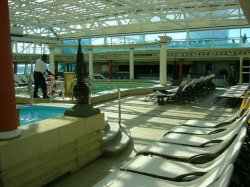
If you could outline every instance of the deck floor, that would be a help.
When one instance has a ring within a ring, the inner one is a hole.
[[[133,96],[122,98],[121,106],[122,114],[122,123],[126,125],[130,131],[132,136],[132,141],[126,149],[118,155],[111,157],[102,156],[93,162],[75,172],[66,174],[44,186],[47,187],[87,187],[91,186],[113,171],[116,170],[130,159],[135,156],[136,152],[145,146],[160,139],[170,128],[176,125],[179,125],[183,122],[189,119],[202,119],[210,121],[219,121],[225,119],[237,110],[240,106],[232,107],[224,101],[214,104],[214,100],[216,96],[222,93],[222,90],[216,90],[212,95],[201,98],[191,103],[182,104],[168,103],[164,105],[160,105],[150,102],[144,102],[145,95]],[[109,117],[109,120],[118,120],[118,100],[112,100],[97,105],[105,115]]]

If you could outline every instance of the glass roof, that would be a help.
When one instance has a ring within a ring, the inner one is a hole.
[[[40,37],[70,38],[115,35],[121,35],[135,33],[143,33],[159,31],[180,31],[198,29],[206,29],[238,26],[242,27],[248,24],[237,0],[140,0],[136,1],[128,0],[42,0],[8,0],[9,4],[10,21],[12,34],[19,34]]]

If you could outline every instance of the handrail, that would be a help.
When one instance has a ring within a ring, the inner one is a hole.
[[[28,79],[28,90],[29,94],[30,98],[29,96],[30,100],[30,105],[34,104],[33,103],[33,94],[32,79],[32,75],[30,72]]]
[[[90,80],[94,80],[95,77],[99,77],[103,80],[104,80],[109,83],[109,85],[118,91],[118,110],[119,124],[121,127],[121,93],[119,88],[115,86],[112,82],[101,74],[97,73],[91,73],[90,75],[89,73],[89,78]]]
[[[54,82],[55,81],[53,76],[49,76],[48,79],[49,77],[49,81],[47,81],[47,86],[49,86],[49,91],[50,103],[52,103],[52,98],[53,100],[52,96],[53,97],[52,93]]]

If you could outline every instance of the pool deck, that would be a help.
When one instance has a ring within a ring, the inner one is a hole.
[[[46,187],[90,187],[110,173],[118,169],[130,159],[135,156],[136,152],[140,150],[147,145],[160,139],[170,128],[183,122],[189,119],[202,119],[215,121],[219,121],[226,118],[236,111],[238,107],[233,108],[228,106],[223,102],[215,104],[213,102],[217,95],[221,94],[222,90],[216,90],[212,95],[201,98],[191,103],[182,104],[168,103],[164,105],[160,105],[150,102],[144,102],[145,94],[132,96],[123,97],[121,101],[122,123],[125,124],[130,131],[132,136],[132,141],[125,150],[118,155],[111,157],[102,156],[93,162],[82,168],[72,173],[68,173],[53,181],[44,186]],[[100,108],[102,112],[112,120],[118,120],[118,100],[113,100],[107,101],[96,104],[96,107]],[[53,103],[53,105],[62,105],[73,106],[70,104],[65,104]]]

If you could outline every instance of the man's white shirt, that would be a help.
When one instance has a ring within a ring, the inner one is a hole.
[[[45,62],[40,59],[37,59],[35,66],[35,71],[38,72],[44,73],[48,68],[47,67],[45,63]]]

